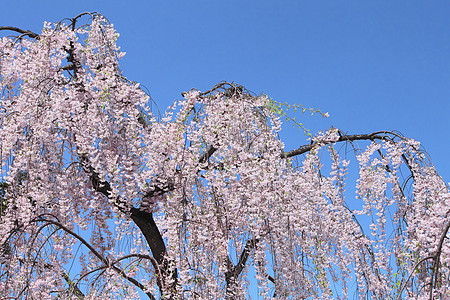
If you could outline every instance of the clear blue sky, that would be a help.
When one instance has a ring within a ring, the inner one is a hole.
[[[180,93],[194,87],[204,91],[221,80],[233,81],[242,84],[255,93],[265,93],[277,100],[300,103],[331,113],[328,119],[304,117],[305,124],[314,132],[334,126],[349,133],[366,133],[379,130],[397,130],[407,136],[421,141],[431,156],[435,165],[446,181],[450,181],[450,162],[448,158],[450,142],[450,16],[450,1],[275,1],[236,0],[146,1],[84,1],[26,1],[3,1],[0,13],[0,25],[11,25],[40,32],[44,21],[56,21],[86,11],[98,11],[109,19],[121,34],[119,44],[127,54],[122,65],[125,76],[145,85],[162,111],[174,100],[180,98]],[[285,134],[288,149],[305,143],[304,137],[293,130],[291,125],[287,125]]]

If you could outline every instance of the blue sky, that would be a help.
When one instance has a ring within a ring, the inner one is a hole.
[[[121,65],[125,76],[146,86],[162,111],[176,99],[180,99],[180,93],[194,87],[204,91],[223,80],[238,82],[257,94],[264,92],[274,99],[321,109],[332,116],[328,119],[304,117],[304,124],[314,132],[334,126],[349,133],[367,133],[379,130],[395,130],[422,142],[445,181],[450,181],[450,163],[447,157],[450,137],[450,72],[450,17],[450,1],[252,1],[248,0],[234,1],[197,0],[185,1],[84,1],[17,1],[4,1],[0,13],[0,24],[17,26],[39,32],[44,21],[56,21],[86,11],[98,11],[107,17],[115,26],[121,35],[118,43],[127,54]],[[287,123],[283,135],[288,149],[295,148],[307,141]]]

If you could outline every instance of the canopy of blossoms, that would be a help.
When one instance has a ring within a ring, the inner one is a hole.
[[[119,35],[105,18],[98,14],[84,13],[73,19],[55,24],[46,23],[41,34],[10,27],[0,29],[13,31],[15,36],[0,38],[0,132],[2,173],[0,223],[0,298],[5,299],[134,299],[146,294],[151,299],[250,299],[250,285],[257,284],[257,292],[263,298],[298,299],[346,299],[354,296],[373,299],[435,299],[449,297],[450,245],[448,238],[450,203],[449,188],[428,161],[418,142],[391,132],[349,135],[333,128],[314,137],[305,145],[286,153],[278,134],[281,128],[279,105],[264,95],[254,95],[241,86],[224,82],[207,91],[190,90],[162,116],[153,114],[149,105],[150,99],[140,86],[124,77],[118,66],[123,54],[115,43]],[[357,177],[356,194],[346,191],[347,175]],[[358,149],[357,141],[363,141],[364,149]]]

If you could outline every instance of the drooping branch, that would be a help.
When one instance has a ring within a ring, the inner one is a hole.
[[[312,144],[303,145],[295,149],[288,152],[284,152],[281,156],[283,158],[289,158],[303,154],[308,152],[315,148],[319,143],[323,145],[328,144],[339,142],[350,142],[360,140],[368,140],[372,141],[377,140],[388,140],[392,141],[394,137],[402,139],[404,138],[400,135],[390,131],[380,131],[368,134],[361,134],[347,135],[340,131],[339,132],[339,139],[335,141],[319,141],[311,143]],[[206,162],[218,149],[212,146],[210,146],[207,151],[203,153],[200,157],[199,162],[202,163]],[[212,91],[208,91],[209,93]]]
[[[0,26],[0,31],[5,30],[12,31],[22,34],[17,38],[19,39],[24,36],[27,36],[31,38],[38,39],[41,37],[37,34],[29,30],[24,30],[16,27],[8,26]]]
[[[235,95],[239,95],[244,94],[250,95],[250,92],[241,85],[231,82],[223,81],[213,86],[210,90],[203,92],[199,93],[198,96],[201,97],[208,95],[210,95],[215,92],[217,91],[221,91],[227,97],[231,97]],[[184,97],[186,94],[186,92],[183,92],[180,94]],[[190,90],[194,90],[198,90],[194,88]]]
[[[150,255],[138,254],[130,254],[122,257],[113,261],[108,265],[112,266],[123,260],[134,257],[137,257],[137,260],[146,259],[150,260],[153,266],[157,266],[156,262],[153,257],[149,256]],[[106,268],[110,266],[103,265],[100,266],[87,272],[83,274],[78,278],[77,283],[81,281],[84,278],[88,276],[93,273],[97,272],[97,271],[106,269]],[[159,272],[156,276],[160,276]]]
[[[85,246],[103,263],[107,265],[108,261],[93,247],[83,238],[79,235],[60,223],[60,222],[44,218],[40,216],[33,222],[43,222],[45,223],[54,225],[58,227],[78,240]]]
[[[40,39],[40,35],[35,33],[35,32],[28,30],[24,30],[20,28],[12,26],[0,26],[0,31],[11,31],[19,33],[21,34],[16,38],[19,39],[25,36],[27,36],[34,39]],[[69,20],[71,24],[72,30],[75,30],[75,26],[78,19],[86,15],[90,15],[93,18],[100,16],[107,19],[96,12],[91,13],[89,12],[84,12]],[[60,25],[63,20],[58,23],[58,25]]]
[[[442,251],[443,244],[448,232],[450,229],[450,222],[447,223],[441,235],[437,248],[436,253],[432,255],[426,257],[417,262],[408,276],[406,280],[401,287],[398,294],[397,299],[402,299],[402,294],[406,287],[409,281],[413,275],[415,270],[423,263],[428,260],[433,260],[433,264],[431,268],[431,272],[432,272],[430,281],[429,285],[430,285],[429,299],[432,300],[433,298],[433,290],[437,284],[440,262],[440,258]]]
[[[103,265],[89,271],[83,274],[77,279],[76,283],[72,282],[72,284],[76,287],[81,280],[86,277],[93,273],[103,270],[111,266],[113,266],[123,260],[131,258],[138,258],[131,263],[145,259],[150,260],[152,264],[157,272],[156,276],[158,280],[160,280],[161,274],[160,274],[158,266],[154,258],[148,255],[134,253],[136,254],[129,254],[119,258],[111,262],[110,262],[109,266]]]
[[[94,248],[82,237],[59,222],[48,219],[43,218],[39,216],[34,222],[42,222],[54,225],[58,227],[75,238],[79,241],[90,250],[90,252],[96,256],[104,265],[112,269],[121,276],[139,288],[144,292],[145,292],[150,299],[154,300],[155,298],[150,292],[146,292],[146,287],[135,279],[125,274],[125,272],[116,266],[110,263],[107,258],[106,258]]]
[[[415,270],[424,262],[430,259],[434,259],[435,256],[433,255],[431,256],[429,256],[422,259],[416,263],[406,280],[403,284],[399,291],[397,296],[397,300],[399,300],[402,298],[402,294],[407,285],[408,281],[410,280],[414,273],[414,269]]]

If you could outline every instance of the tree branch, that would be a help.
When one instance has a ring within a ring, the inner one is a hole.
[[[40,37],[39,35],[31,31],[27,30],[23,30],[19,28],[10,26],[0,26],[0,31],[4,30],[13,31],[14,31],[21,34],[22,35],[18,37],[20,38],[23,36],[28,36],[31,38],[39,39]]]
[[[233,282],[239,277],[243,270],[247,262],[251,252],[256,246],[259,241],[258,239],[252,239],[248,240],[240,256],[238,263],[234,266],[233,266],[231,271],[225,273],[226,281],[228,290],[229,289],[231,289]],[[275,284],[275,279],[271,276],[267,274],[264,275],[266,275],[268,280]],[[232,261],[228,258],[229,264]],[[276,297],[276,291],[273,296],[274,297]]]
[[[210,146],[208,150],[200,155],[199,160],[200,163],[205,163],[214,153],[218,149],[212,146]]]
[[[52,224],[58,227],[74,237],[78,240],[90,250],[105,266],[110,267],[120,275],[139,288],[148,295],[150,299],[154,300],[155,298],[150,292],[146,292],[146,287],[133,278],[125,274],[125,272],[119,268],[113,265],[101,254],[94,248],[84,239],[79,235],[60,223],[60,222],[55,221],[39,217],[34,221],[39,222],[43,222],[47,223]]]
[[[434,288],[437,284],[439,272],[439,267],[440,257],[442,249],[443,244],[447,234],[450,228],[450,222],[447,222],[446,226],[441,235],[438,245],[436,253],[434,256],[434,260],[432,269],[431,282],[429,299],[432,300],[433,298],[433,290]]]
[[[177,281],[177,277],[178,277],[176,268],[171,274],[169,263],[166,257],[167,252],[164,241],[154,220],[153,215],[145,211],[142,211],[133,207],[131,209],[131,218],[139,228],[144,236],[148,244],[162,274],[162,281],[165,278],[170,276],[174,281],[174,287]],[[163,288],[163,282],[160,282],[161,285],[160,288]]]
[[[232,290],[232,287],[234,283],[241,273],[245,266],[251,252],[256,245],[256,243],[259,241],[254,239],[249,239],[251,240],[248,240],[241,254],[238,262],[236,266],[233,266],[230,259],[229,261],[232,266],[230,270],[229,271],[225,273],[225,277],[227,286],[227,290]]]
[[[115,200],[116,206],[121,212],[129,214],[131,218],[138,227],[145,238],[149,246],[153,256],[158,265],[157,267],[162,274],[158,281],[158,285],[162,292],[164,291],[166,278],[172,277],[173,283],[169,288],[174,291],[178,276],[176,269],[172,271],[170,270],[169,262],[166,258],[167,252],[164,241],[151,213],[135,208],[119,198],[118,196]],[[99,175],[90,164],[86,156],[81,157],[83,168],[88,175],[92,183],[94,190],[111,199],[112,189],[109,182],[101,180]],[[161,194],[168,191],[157,187],[145,195],[150,197],[156,194]],[[169,186],[168,189],[173,189],[173,186]]]
[[[78,287],[70,278],[67,273],[63,272],[62,271],[62,275],[65,280],[69,286],[70,292],[74,295],[79,299],[84,299],[85,297],[85,296]]]
[[[412,276],[414,272],[415,269],[421,264],[427,260],[432,259],[434,259],[435,256],[433,255],[434,256],[429,256],[422,259],[418,262],[415,265],[412,269],[412,270],[404,283],[400,289],[398,294],[397,296],[397,300],[399,300],[403,297],[401,296],[404,290],[405,289],[408,282]]]
[[[66,281],[69,286],[69,292],[73,295],[74,295],[79,299],[84,299],[85,297],[84,293],[78,288],[78,284],[72,281],[69,276],[65,271],[56,270],[56,271],[60,271],[61,275],[65,281]],[[53,264],[45,264],[44,267],[49,269],[51,270],[55,270],[55,266],[54,268]]]
[[[403,137],[393,132],[387,131],[382,131],[376,132],[369,134],[363,134],[347,135],[339,131],[340,136],[337,141],[323,141],[315,142],[311,144],[303,145],[296,149],[292,150],[288,152],[284,152],[281,156],[283,158],[288,158],[300,155],[310,151],[316,146],[320,143],[323,144],[330,144],[336,142],[350,141],[363,140],[372,140],[370,141],[379,140],[393,140],[393,137],[401,138],[402,140]],[[207,151],[202,154],[199,159],[199,162],[202,163],[206,162],[218,149],[212,146],[210,146]],[[209,94],[212,91],[208,91]]]
[[[303,145],[296,149],[292,150],[288,152],[284,152],[281,156],[283,158],[288,158],[303,154],[310,151],[319,144],[329,144],[337,142],[349,141],[364,140],[372,140],[370,141],[379,140],[393,140],[393,137],[404,138],[399,135],[395,133],[388,131],[384,131],[376,132],[369,134],[364,134],[346,135],[339,131],[340,136],[337,141],[321,141],[312,143],[307,145]]]
[[[233,277],[237,278],[241,273],[244,268],[247,261],[251,252],[256,246],[256,245],[259,240],[257,239],[250,239],[252,240],[248,240],[242,252],[239,260],[237,264],[233,269]]]

